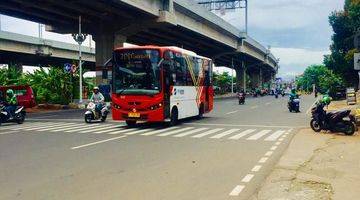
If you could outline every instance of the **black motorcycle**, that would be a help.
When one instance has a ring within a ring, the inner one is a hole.
[[[2,123],[9,122],[15,122],[19,124],[21,124],[25,121],[26,113],[26,112],[23,106],[17,106],[17,107],[12,117],[11,117],[10,113],[8,113],[5,109],[5,107],[6,103],[2,102],[0,102],[0,126]]]
[[[300,99],[298,98],[294,98],[296,99],[293,99],[288,102],[288,106],[289,112],[294,112],[292,111],[296,112],[300,112]]]
[[[320,132],[322,130],[328,130],[332,132],[341,132],[347,135],[353,135],[357,128],[356,124],[356,120],[354,116],[350,114],[352,110],[342,110],[330,112],[326,112],[324,109],[324,105],[320,103],[313,108],[312,109],[312,118],[310,122],[310,125],[312,129],[316,132]]]
[[[246,103],[245,102],[245,94],[240,92],[240,93],[237,94],[238,98],[239,105],[242,104]]]
[[[276,93],[274,94],[276,99],[278,98],[278,92],[274,92]]]

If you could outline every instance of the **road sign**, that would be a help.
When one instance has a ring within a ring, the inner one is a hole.
[[[69,63],[65,63],[64,66],[64,71],[69,73],[71,71],[72,65]]]
[[[360,70],[360,53],[355,53],[354,56],[354,69],[356,70]]]

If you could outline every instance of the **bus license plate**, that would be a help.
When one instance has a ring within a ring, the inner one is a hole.
[[[128,117],[135,118],[139,118],[140,117],[140,113],[136,113],[130,112],[132,113],[128,113]]]

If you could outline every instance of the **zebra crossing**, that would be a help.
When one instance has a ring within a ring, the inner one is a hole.
[[[0,127],[0,136],[2,132],[7,134],[24,133],[28,131],[36,132],[57,133],[95,134],[102,134],[115,135],[119,134],[126,135],[152,136],[182,138],[186,137],[191,138],[206,138],[216,140],[216,139],[239,140],[258,141],[256,140],[271,141],[275,141],[284,134],[288,132],[291,129],[283,128],[278,130],[258,128],[231,128],[225,127],[213,128],[204,126],[184,126],[184,125],[172,127],[141,127],[129,128],[124,125],[108,124],[90,124],[70,122],[28,122],[21,125],[9,125]]]

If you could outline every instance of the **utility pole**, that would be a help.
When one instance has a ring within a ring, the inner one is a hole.
[[[80,79],[79,82],[79,101],[80,105],[83,101],[82,86],[82,78],[83,80],[82,73],[82,57],[81,44],[85,41],[87,34],[83,34],[81,28],[81,14],[79,17],[79,30],[77,34],[72,34],[73,38],[79,45],[79,79]]]

